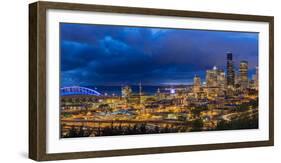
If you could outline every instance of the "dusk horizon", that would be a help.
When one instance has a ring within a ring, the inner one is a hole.
[[[94,85],[133,85],[140,82],[144,85],[187,85],[192,84],[195,75],[199,76],[203,83],[205,80],[206,70],[211,69],[216,66],[226,72],[226,52],[233,52],[235,70],[238,71],[240,61],[244,60],[248,61],[249,71],[248,77],[250,78],[255,72],[255,68],[258,63],[258,33],[216,31],[181,29],[155,28],[143,27],[134,27],[103,25],[73,24],[61,23],[60,27],[61,57],[61,87],[77,85],[81,86]]]

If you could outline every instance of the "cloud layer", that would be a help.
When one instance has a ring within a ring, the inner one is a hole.
[[[181,84],[191,82],[195,74],[200,75],[204,81],[206,69],[210,69],[215,65],[225,70],[226,62],[226,52],[230,51],[233,52],[236,68],[241,60],[248,60],[250,72],[252,72],[258,61],[258,33],[233,32],[194,30],[172,29],[132,27],[96,25],[74,24],[61,23],[60,27],[61,65],[61,86],[78,85],[112,85],[135,84],[140,81],[145,84]]]

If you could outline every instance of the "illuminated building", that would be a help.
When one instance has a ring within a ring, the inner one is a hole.
[[[258,68],[256,65],[256,72],[253,78],[254,82],[254,86],[257,91],[258,89],[258,85],[259,87],[258,80],[259,76],[258,75]]]
[[[207,70],[206,75],[206,86],[209,87],[216,87],[218,86],[217,79],[218,71],[216,66],[214,66],[212,70]]]
[[[218,70],[217,81],[219,90],[218,88],[218,94],[219,96],[223,96],[225,95],[226,83],[226,79],[225,72],[222,70]]]
[[[244,89],[248,88],[248,62],[246,61],[241,61],[240,64],[239,68],[240,86],[243,90]]]
[[[166,97],[165,93],[161,92],[160,88],[158,88],[157,91],[156,96],[157,94],[157,98],[158,100],[162,100],[166,98]]]
[[[129,98],[131,96],[132,92],[132,90],[130,86],[124,86],[123,88],[122,86],[121,94],[122,92],[122,97],[125,98]]]
[[[195,75],[194,79],[192,80],[194,81],[193,86],[193,92],[196,93],[200,92],[201,90],[201,80],[199,76]]]
[[[219,70],[215,65],[212,70],[207,70],[206,75],[206,87],[205,92],[207,93],[207,97],[212,98],[216,97],[221,93],[219,92],[224,91],[223,87],[225,86],[225,76],[223,70]]]
[[[219,70],[218,72],[217,79],[218,87],[221,87],[219,88],[224,89],[226,85],[225,72],[223,70]]]
[[[157,95],[159,97],[161,94],[160,88],[158,88],[156,93],[156,97]]]
[[[234,70],[234,66],[233,57],[231,52],[230,52],[228,53],[227,54],[227,86],[232,86],[233,88],[234,84],[235,74]]]
[[[240,86],[240,74],[238,73],[236,73],[234,81],[235,85],[236,86]]]
[[[225,77],[225,73],[224,71],[219,69],[215,66],[214,66],[212,70],[207,70],[206,75],[206,86],[209,87],[216,87],[225,88],[226,82]]]
[[[170,94],[175,94],[176,92],[177,91],[173,88],[170,89]]]

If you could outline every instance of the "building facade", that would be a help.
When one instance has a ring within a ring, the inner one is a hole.
[[[231,86],[233,87],[235,82],[235,80],[234,82],[235,76],[234,65],[233,56],[231,52],[228,52],[227,55],[227,86]]]
[[[240,62],[239,71],[239,75],[240,81],[239,79],[241,89],[245,89],[248,88],[249,81],[248,78],[248,62],[246,61],[242,61]]]
[[[209,70],[206,71],[206,86],[209,87],[217,87],[218,85],[218,77],[217,79],[218,75],[218,71],[216,66],[214,66],[213,69]]]
[[[132,90],[130,86],[126,86],[122,87],[121,94],[122,92],[122,98],[129,98],[131,95],[132,94]]]
[[[194,84],[193,85],[193,92],[196,93],[200,92],[201,90],[201,80],[199,76],[195,75],[194,79],[193,80]]]

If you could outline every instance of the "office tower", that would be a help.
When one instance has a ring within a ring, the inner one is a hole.
[[[248,62],[246,61],[241,61],[240,64],[239,69],[240,81],[240,85],[242,89],[244,89],[248,88]]]
[[[123,98],[127,98],[131,96],[132,92],[132,90],[130,86],[126,85],[127,86],[122,87],[121,91],[122,95]]]
[[[208,99],[209,98],[212,98],[217,97],[219,89],[218,84],[218,73],[219,71],[215,65],[212,70],[207,70],[206,75],[206,85],[207,89],[205,89],[207,94]]]
[[[254,82],[254,86],[257,91],[258,89],[258,85],[259,87],[258,80],[259,76],[258,75],[258,66],[256,66],[256,70],[255,74],[253,78]]]
[[[228,52],[227,55],[227,86],[234,86],[234,82],[235,76],[234,67],[233,56],[231,52]]]
[[[224,89],[226,85],[226,83],[225,72],[222,70],[218,70],[217,80],[218,86],[219,87],[222,89]]]
[[[201,88],[201,80],[199,76],[195,75],[194,79],[193,80],[193,92],[195,93],[200,92]]]
[[[240,85],[240,73],[235,72],[234,85]]]
[[[207,70],[206,75],[206,86],[209,87],[215,87],[219,86],[216,84],[218,84],[217,81],[217,77],[218,71],[216,66],[214,66],[212,70]]]
[[[122,92],[122,97],[125,98],[129,98],[131,96],[132,90],[130,86],[124,86],[123,88],[122,86],[121,94]]]
[[[160,94],[161,92],[159,87],[157,90],[157,94]]]

